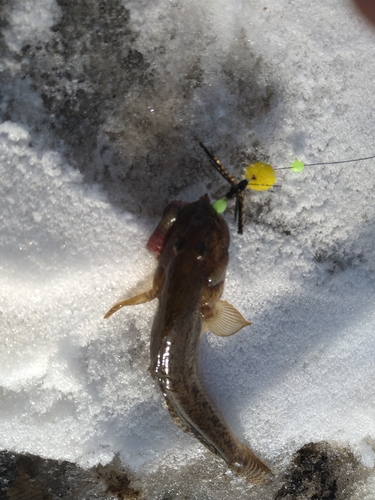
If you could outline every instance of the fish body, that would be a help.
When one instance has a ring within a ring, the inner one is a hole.
[[[149,248],[156,239],[160,253],[152,290],[117,304],[107,313],[106,318],[121,307],[158,298],[159,304],[151,331],[150,358],[150,371],[158,382],[166,401],[170,413],[176,424],[184,430],[191,433],[213,452],[222,457],[234,472],[256,484],[264,482],[269,469],[251,450],[236,438],[202,386],[199,373],[199,348],[202,331],[208,328],[216,334],[226,336],[234,333],[249,323],[228,303],[220,300],[223,290],[228,259],[228,250],[230,239],[228,227],[223,218],[214,211],[207,195],[196,202],[172,206],[171,211],[167,209],[161,222],[149,242]]]

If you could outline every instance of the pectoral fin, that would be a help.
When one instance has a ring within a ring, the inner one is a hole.
[[[203,319],[203,331],[208,329],[213,333],[219,336],[228,336],[232,335],[244,327],[251,324],[251,323],[244,319],[244,318],[232,305],[225,301],[219,300],[216,304],[212,316]]]
[[[137,295],[131,298],[121,301],[117,303],[108,311],[104,317],[105,320],[124,306],[135,305],[145,303],[150,301],[157,297],[157,292],[153,287],[152,289]]]

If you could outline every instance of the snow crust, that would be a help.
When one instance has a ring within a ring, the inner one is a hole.
[[[0,311],[0,448],[76,462],[85,467],[109,463],[117,452],[125,465],[140,474],[173,457],[186,463],[202,454],[201,445],[174,426],[147,369],[149,335],[156,303],[123,310],[105,322],[102,317],[114,302],[143,287],[137,284],[152,274],[155,263],[144,247],[161,214],[157,208],[153,217],[139,216],[112,203],[101,184],[89,182],[66,157],[67,145],[53,140],[54,131],[36,127],[44,108],[37,91],[20,85],[18,114],[6,117],[0,125],[1,258]],[[375,412],[374,386],[375,374],[375,250],[374,160],[306,169],[300,174],[280,170],[278,187],[267,193],[247,193],[247,221],[244,236],[237,235],[231,212],[225,214],[233,234],[225,297],[254,324],[230,338],[218,338],[209,333],[202,340],[201,365],[205,386],[235,432],[271,465],[282,469],[295,451],[308,442],[326,441],[350,447],[366,467],[374,468]],[[204,82],[191,97],[191,123],[210,148],[232,169],[233,147],[245,145],[247,155],[254,154],[253,143],[262,143],[261,154],[275,166],[286,167],[296,157],[308,163],[375,155],[373,140],[375,95],[375,32],[358,17],[349,3],[336,1],[176,2],[125,2],[136,37],[135,48],[149,54],[155,45],[172,46],[161,63],[167,79],[159,84],[164,93],[158,104],[180,102],[172,87],[188,58],[197,56],[199,36],[211,39],[200,59]],[[217,76],[218,68],[235,45],[239,68],[246,70],[248,48],[265,62],[257,83],[276,82],[280,93],[266,117],[252,119],[252,129],[244,128],[240,89]],[[10,8],[4,40],[11,54],[2,67],[17,69],[16,55],[26,43],[48,39],[61,11],[53,0],[21,1]],[[193,200],[212,189],[209,163],[201,156],[202,177],[182,186],[179,199]],[[162,189],[166,179],[156,178],[152,189]],[[31,107],[22,119],[22,106],[30,100]],[[187,150],[197,149],[196,143],[188,137]],[[163,112],[154,105],[148,114]],[[178,35],[169,37],[172,24]]]

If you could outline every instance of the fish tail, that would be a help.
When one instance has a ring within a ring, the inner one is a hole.
[[[267,477],[271,472],[269,468],[251,451],[248,447],[241,443],[239,448],[238,453],[234,461],[229,464],[231,469],[238,475],[243,477],[255,485],[259,485],[267,482],[269,478]]]

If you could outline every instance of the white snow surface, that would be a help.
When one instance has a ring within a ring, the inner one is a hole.
[[[139,473],[150,471],[157,464],[177,455],[187,462],[202,453],[202,446],[173,425],[158,388],[148,372],[148,343],[156,303],[122,310],[106,321],[102,317],[115,301],[131,294],[153,271],[156,263],[144,247],[161,214],[149,219],[124,212],[110,202],[101,186],[84,182],[83,175],[66,160],[63,147],[34,146],[41,132],[27,124],[6,120],[0,126],[0,184],[1,200],[0,273],[0,448],[76,462],[84,467],[108,463],[118,452],[124,465]],[[295,451],[308,442],[324,441],[350,447],[366,467],[374,467],[375,419],[375,304],[375,160],[307,168],[299,175],[283,169],[278,188],[266,193],[247,192],[247,200],[269,200],[273,207],[260,223],[247,222],[243,236],[237,235],[230,209],[224,215],[231,229],[232,238],[224,298],[241,311],[253,324],[230,338],[218,338],[207,332],[202,339],[201,366],[205,386],[235,433],[273,467],[286,465]],[[209,94],[219,56],[241,34],[257,54],[272,62],[276,74],[262,75],[278,81],[283,91],[283,102],[271,111],[266,120],[255,120],[253,134],[269,146],[269,157],[274,166],[285,167],[296,157],[308,163],[375,155],[373,136],[375,124],[375,31],[360,18],[347,1],[240,1],[172,2],[160,0],[150,6],[148,2],[124,2],[140,32],[137,43],[143,51],[165,37],[164,25],[175,22],[179,35],[175,50],[194,51],[192,44],[196,30],[208,30],[214,40],[204,56],[207,78],[196,94],[195,119],[208,133],[202,140],[220,147],[215,153],[227,163],[226,148],[214,139],[232,128],[235,142],[249,133],[242,130],[235,97],[217,83],[215,97]],[[16,52],[29,37],[49,38],[49,29],[60,13],[52,0],[14,2],[5,41]],[[178,197],[191,201],[211,190],[203,181],[196,180]],[[177,56],[165,62],[179,72]],[[202,155],[202,172],[211,168]],[[35,18],[35,5],[42,13]]]

